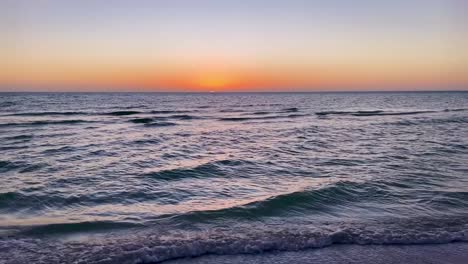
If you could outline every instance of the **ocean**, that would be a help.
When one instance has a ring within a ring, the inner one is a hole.
[[[443,244],[448,247],[468,241],[468,92],[374,92],[366,93],[101,93],[0,93],[0,263],[156,263],[166,261],[187,261],[220,256],[228,263],[247,262],[246,258],[282,253],[319,252],[344,247],[349,251],[412,245]],[[283,263],[294,263],[294,256]]]

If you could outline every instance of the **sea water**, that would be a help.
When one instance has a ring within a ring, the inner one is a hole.
[[[381,93],[232,93],[191,94],[139,93],[0,93],[0,263],[147,263],[210,254],[237,254],[303,250],[339,244],[377,245],[450,243],[468,241],[468,92],[453,92]]]

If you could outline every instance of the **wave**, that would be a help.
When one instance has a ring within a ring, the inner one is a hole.
[[[361,116],[388,116],[409,115],[413,115],[430,113],[451,112],[456,112],[467,111],[468,109],[465,109],[462,108],[458,109],[447,109],[440,111],[406,111],[396,112],[379,110],[361,111],[328,111],[316,112],[315,114],[319,116],[338,115]]]
[[[224,113],[236,113],[247,112],[246,110],[236,109],[220,109],[219,112]]]
[[[49,165],[45,163],[28,164],[23,162],[14,161],[16,162],[6,161],[1,161],[0,159],[0,172],[7,172],[15,170],[18,170],[19,173],[26,173],[35,171],[45,167]],[[2,201],[2,197],[0,192],[0,202]]]
[[[342,181],[316,189],[302,190],[261,199],[256,201],[234,207],[230,207],[218,210],[206,211],[195,211],[174,217],[177,219],[188,220],[194,219],[201,220],[226,219],[259,219],[271,216],[279,216],[283,214],[292,212],[299,213],[324,212],[333,208],[337,205],[342,206],[354,202],[359,202],[391,196],[392,194],[375,184],[367,183],[359,183],[346,181]],[[205,178],[210,175],[204,174]]]
[[[137,227],[142,225],[128,222],[97,221],[87,221],[89,222],[67,223],[63,223],[42,225],[32,226],[21,228],[20,234],[29,236],[33,235],[54,234],[63,234],[79,232],[83,232],[84,229],[87,232],[100,231],[112,229],[117,229]]]
[[[132,119],[129,121],[135,123],[140,124],[146,124],[150,123],[154,121],[152,118],[135,118],[137,119]]]
[[[13,136],[4,138],[4,139],[11,140],[26,140],[24,141],[30,140],[35,136],[33,135],[20,135],[16,136]]]
[[[271,114],[286,113],[294,113],[299,111],[299,109],[297,108],[285,108],[280,111],[258,111],[250,113],[245,113],[245,115],[267,115]]]
[[[146,117],[144,118],[139,118],[131,119],[130,122],[137,124],[143,124],[146,126],[152,126],[156,127],[161,126],[161,127],[166,126],[176,126],[177,124],[177,123],[162,121],[158,121],[161,120],[166,120],[166,118],[162,118],[156,117],[154,118]]]
[[[35,164],[29,165],[19,171],[19,173],[28,173],[36,171],[48,166],[48,164],[44,163],[38,163],[40,164]]]
[[[154,110],[149,113],[156,114],[171,114],[184,113],[188,113],[193,112],[195,111],[183,110]]]
[[[5,161],[1,161],[0,159],[0,172],[6,172],[19,168],[21,168],[22,164],[17,162]],[[1,198],[0,200],[1,202]]]
[[[41,194],[29,192],[26,188],[22,190],[0,193],[0,210],[13,212],[20,211],[26,208],[30,211],[40,211],[46,209],[62,209],[76,207],[90,207],[102,205],[123,204],[131,205],[143,201],[154,201],[157,197],[168,196],[167,192],[150,189],[127,190],[123,190],[112,192],[90,193],[77,195],[79,194],[72,195],[61,193],[47,193]],[[88,179],[82,178],[74,179],[74,181],[85,181]]]
[[[467,226],[466,221],[444,221],[442,226],[435,224],[430,219],[427,223],[423,220],[418,224],[425,225],[430,225],[430,227],[422,228],[410,221],[399,223],[384,223],[388,226],[379,225],[373,226],[357,225],[353,226],[333,227],[326,229],[311,227],[295,227],[291,228],[271,227],[266,228],[253,226],[248,230],[240,230],[207,232],[207,234],[199,234],[189,235],[184,238],[174,239],[152,247],[139,247],[137,251],[127,252],[115,256],[118,261],[123,260],[137,252],[141,263],[151,263],[186,257],[193,257],[211,254],[255,254],[273,251],[294,251],[325,247],[335,244],[384,245],[437,244],[455,242],[468,242],[468,235],[465,230]]]
[[[223,121],[227,121],[236,122],[240,121],[259,120],[279,119],[286,118],[295,118],[307,116],[308,115],[302,114],[292,114],[288,115],[279,115],[271,116],[251,117],[230,117],[220,118],[217,120]]]
[[[468,122],[468,117],[463,117],[457,116],[459,117],[439,118],[424,119],[416,120],[406,120],[388,123],[383,123],[387,125],[408,126],[426,125],[434,125],[455,124],[467,124]]]
[[[35,126],[54,125],[69,125],[83,123],[90,123],[93,121],[81,120],[52,120],[50,121],[34,121],[30,122],[12,123],[0,123],[0,127],[23,126]]]
[[[153,178],[157,180],[170,181],[183,179],[188,178],[196,178],[215,177],[219,177],[226,176],[226,172],[225,169],[228,168],[239,167],[250,163],[246,161],[236,160],[220,160],[218,161],[210,162],[202,164],[198,166],[191,168],[179,168],[163,170],[155,172],[151,172],[140,175],[143,177],[148,177]]]
[[[151,123],[145,123],[145,126],[150,127],[161,127],[174,126],[178,125],[177,123],[169,122],[153,122]]]
[[[271,114],[286,113],[298,112],[299,111],[298,108],[287,108],[280,111],[274,111],[270,112],[266,111],[260,111],[249,113],[244,114],[246,115],[267,115]]]
[[[49,197],[45,196],[29,194],[25,194],[19,191],[17,192],[12,192],[0,193],[0,208],[4,210],[9,210],[14,211],[19,210],[24,208],[28,208],[29,210],[47,207],[50,207],[57,202],[56,198],[52,196]],[[59,199],[63,201],[65,199]]]
[[[47,149],[43,151],[42,152],[42,153],[50,155],[52,154],[59,153],[69,153],[73,152],[77,149],[76,147],[68,146],[61,146],[63,147],[59,147]]]
[[[73,263],[78,260],[84,263],[120,263],[125,264],[148,263],[157,263],[178,258],[195,257],[211,254],[227,255],[242,254],[255,254],[274,251],[297,251],[330,246],[336,244],[375,245],[393,245],[438,244],[456,242],[468,242],[468,222],[466,216],[449,219],[433,219],[425,218],[403,219],[396,219],[378,222],[374,221],[355,223],[332,223],[320,226],[316,224],[296,224],[272,225],[251,223],[247,224],[233,225],[223,228],[215,228],[198,231],[179,229],[166,232],[148,229],[117,233],[88,240],[57,241],[38,238],[15,238],[11,236],[0,240],[0,257],[8,262],[23,263],[29,263],[39,259],[48,259],[54,261],[50,263]],[[132,227],[132,224],[124,223],[92,222],[61,224],[33,227],[24,231],[28,235],[58,231],[62,232],[88,230],[92,231],[98,229],[125,226]]]
[[[185,115],[174,115],[170,116],[160,116],[154,117],[140,118],[132,119],[129,121],[135,123],[150,124],[155,121],[163,121],[172,119],[179,120],[188,120],[201,119],[201,118],[197,116]]]
[[[201,118],[197,116],[185,115],[174,115],[166,117],[170,119],[189,120],[196,119],[201,119]]]
[[[462,108],[458,108],[460,109],[445,109],[444,112],[457,112],[468,111],[468,109]]]
[[[282,110],[285,112],[297,112],[300,110],[298,108],[294,107],[292,108],[286,108]]]
[[[19,113],[11,114],[11,116],[64,116],[83,115],[87,115],[90,113],[84,112],[26,112],[24,113]]]
[[[259,115],[265,115],[272,114],[272,112],[262,111],[257,111],[259,112],[248,113],[246,114]]]
[[[340,115],[361,116],[378,116],[397,115],[411,115],[427,113],[433,113],[438,111],[418,111],[398,112],[388,112],[380,110],[374,110],[372,111],[330,111],[316,112],[316,115],[321,116],[336,115]]]
[[[163,219],[170,218],[176,221],[190,222],[209,221],[215,221],[224,219],[261,220],[270,217],[279,217],[317,213],[325,213],[333,211],[338,208],[353,207],[355,203],[364,203],[368,201],[379,202],[399,199],[399,194],[385,184],[377,183],[362,183],[343,181],[313,189],[307,189],[284,193],[274,196],[266,196],[248,199],[245,203],[213,210],[200,210],[186,211],[178,213],[158,215],[155,219]],[[106,204],[121,203],[130,205],[138,202],[153,201],[170,194],[161,190],[140,188],[135,190],[122,190],[118,192],[80,195],[55,194],[47,195],[42,195],[20,192],[0,193],[0,208],[11,210],[19,210],[27,208],[36,210],[77,206],[92,206]],[[145,179],[165,182],[178,180],[222,177],[238,177],[239,168],[245,168],[245,161],[238,161],[227,160],[203,164],[193,168],[166,170],[141,174],[138,176]],[[468,197],[468,192],[452,192],[435,191],[427,193],[428,197],[435,197],[422,202],[431,202],[426,209],[430,210],[440,207],[444,207],[448,204],[462,207],[468,205],[465,201]],[[41,168],[46,165],[39,164]]]
[[[3,146],[5,147],[1,146],[0,145],[0,150],[2,151],[15,150],[26,149],[29,147],[27,146]]]
[[[133,115],[143,113],[139,111],[115,111],[113,112],[104,113],[104,115],[121,116]]]
[[[4,108],[9,107],[16,105],[16,104],[15,102],[7,101],[5,102],[1,102],[0,104],[0,108]]]
[[[145,112],[130,110],[129,111],[125,110],[126,111],[118,111],[99,113],[95,113],[79,111],[68,111],[60,112],[56,111],[36,112],[30,112],[18,113],[8,114],[4,116],[64,116],[85,115],[95,115],[93,114],[101,115],[124,116],[130,115],[150,113],[151,114],[181,114],[193,112],[194,111],[176,110],[165,110]],[[178,115],[183,118],[186,115]],[[174,118],[179,116],[175,115]]]
[[[147,105],[141,104],[143,105],[133,105],[121,107],[118,108],[122,109],[136,109],[143,108],[147,108]]]
[[[154,145],[152,144],[157,144],[161,143],[161,140],[154,138],[150,139],[141,139],[130,142],[129,144],[149,144]]]

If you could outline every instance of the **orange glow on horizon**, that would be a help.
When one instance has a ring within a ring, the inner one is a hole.
[[[139,66],[99,65],[85,67],[77,65],[40,65],[24,64],[0,70],[0,85],[35,86],[59,90],[76,89],[91,91],[96,90],[155,91],[189,91],[200,92],[219,91],[280,91],[303,90],[364,90],[386,88],[395,88],[409,86],[431,88],[466,86],[468,82],[465,68],[445,67],[397,67],[386,65],[339,65],[329,66],[319,65],[297,66],[289,65],[248,67],[242,67],[211,65],[193,65],[189,67],[184,65],[167,65],[163,68],[155,67],[149,65]]]
[[[221,89],[226,87],[232,85],[232,80],[227,77],[222,75],[212,74],[213,75],[202,76],[197,80],[195,80],[196,86],[201,87],[199,88],[216,89]]]

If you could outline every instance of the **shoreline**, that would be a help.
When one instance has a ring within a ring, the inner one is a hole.
[[[234,264],[238,263],[253,264],[267,264],[271,263],[280,264],[303,263],[324,263],[347,264],[369,263],[376,264],[401,264],[405,263],[420,264],[463,264],[467,263],[468,257],[468,243],[460,242],[440,244],[408,245],[333,245],[328,247],[298,251],[278,251],[255,254],[223,255],[207,255],[191,258],[184,258],[159,262],[166,264]]]

